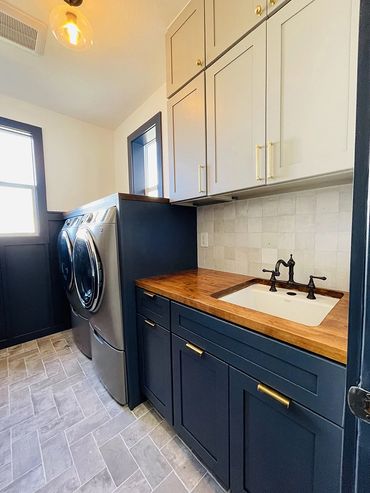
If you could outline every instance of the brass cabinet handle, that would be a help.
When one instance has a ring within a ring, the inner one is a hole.
[[[277,0],[269,0],[270,7],[271,6],[275,6],[277,2]]]
[[[203,66],[203,61],[201,59],[197,59],[196,64],[196,65],[200,67]]]
[[[257,5],[255,9],[255,13],[257,16],[261,16],[263,12],[263,8],[262,5],[258,4],[260,5]]]
[[[274,178],[274,155],[273,150],[274,150],[273,146],[274,146],[273,142],[268,142],[267,146],[268,162],[268,178]]]
[[[203,169],[206,169],[206,166],[204,165],[199,165],[198,168],[198,177],[199,193],[206,193],[206,191],[207,190],[203,189],[202,182],[202,173]]]
[[[145,319],[145,323],[151,327],[155,327],[156,325],[155,323],[147,319]]]
[[[156,297],[157,296],[153,293],[147,292],[149,291],[144,291],[143,294],[148,297],[152,299]]]
[[[278,402],[284,406],[285,406],[288,410],[291,404],[291,399],[288,398],[281,394],[275,390],[260,383],[257,386],[257,390],[262,393],[270,397]]]
[[[192,344],[188,342],[187,344],[186,342],[186,347],[194,352],[199,356],[202,356],[204,354],[204,350],[203,350]]]
[[[258,145],[257,143],[256,148],[256,164],[255,162],[256,168],[256,181],[262,181],[263,179],[260,175],[260,150],[264,148],[264,146],[262,145]]]

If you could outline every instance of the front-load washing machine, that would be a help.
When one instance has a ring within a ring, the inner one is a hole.
[[[76,289],[73,268],[73,251],[75,238],[82,219],[82,215],[77,217],[71,218],[66,220],[62,229],[58,237],[58,248],[59,266],[66,294],[70,305],[71,313],[72,332],[75,343],[82,353],[91,359],[91,352],[90,331],[88,318],[91,313],[83,307],[81,303]]]
[[[80,301],[84,308],[90,312],[89,320],[90,326],[93,365],[98,376],[110,394],[121,404],[127,404],[125,346],[124,342],[120,274],[117,217],[117,210],[115,206],[110,208],[96,211],[85,216],[78,229],[75,240],[73,254],[73,264],[76,287]]]

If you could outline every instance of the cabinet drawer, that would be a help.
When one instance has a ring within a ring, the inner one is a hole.
[[[338,364],[254,332],[176,303],[171,303],[171,323],[172,331],[185,339],[189,339],[222,360],[250,375],[260,382],[273,388],[295,401],[342,426],[344,413],[346,371],[344,366]]]
[[[221,481],[225,487],[229,487],[229,368],[227,364],[201,349],[192,345],[190,341],[172,335],[173,379],[174,407],[174,422],[175,430],[184,441],[202,460],[205,464]]]
[[[136,294],[137,292],[137,313],[150,320],[159,324],[164,328],[169,329],[170,319],[170,305],[169,300],[151,292],[137,287]]]
[[[151,401],[154,406],[171,425],[173,421],[172,402],[171,347],[171,336],[169,331],[139,315],[137,317],[137,324],[139,340],[140,376],[142,390],[146,397]]]

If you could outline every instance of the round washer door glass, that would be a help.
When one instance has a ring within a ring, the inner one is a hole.
[[[63,230],[59,233],[58,242],[58,248],[59,266],[62,277],[65,290],[71,291],[73,284],[73,265],[72,254],[73,250],[71,241],[67,231]]]
[[[73,255],[73,261],[75,282],[78,295],[81,303],[84,308],[94,312],[99,304],[102,291],[103,279],[101,262],[94,243],[91,233],[85,228],[78,230],[74,244]]]

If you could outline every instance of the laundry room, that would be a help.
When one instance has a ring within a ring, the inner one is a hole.
[[[369,309],[370,243],[370,2],[364,0],[0,0],[0,493],[367,493],[370,489],[370,334],[367,314]]]

